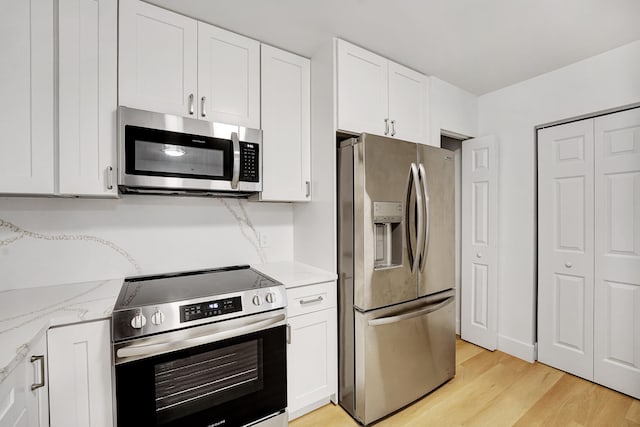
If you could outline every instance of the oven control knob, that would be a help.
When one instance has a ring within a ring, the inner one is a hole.
[[[136,329],[140,329],[146,325],[146,320],[145,316],[140,313],[139,313],[132,318],[131,322],[131,326]]]
[[[261,299],[259,295],[255,295],[252,300],[253,304],[257,306],[261,305]]]
[[[165,318],[165,316],[160,310],[156,310],[154,314],[153,314],[151,318],[151,322],[155,325],[160,325],[164,322]]]
[[[276,297],[274,293],[270,292],[268,292],[265,298],[267,302],[272,304],[273,303],[276,301]]]

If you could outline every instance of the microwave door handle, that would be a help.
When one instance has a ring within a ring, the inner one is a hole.
[[[116,356],[120,359],[133,357],[140,358],[148,357],[219,341],[259,331],[267,328],[282,322],[286,319],[286,314],[279,314],[279,315],[235,328],[212,333],[207,332],[180,340],[175,340],[163,341],[156,343],[137,345],[132,345],[120,348],[116,352]]]
[[[240,145],[238,136],[237,132],[231,132],[231,138],[233,146],[233,171],[231,183],[231,188],[235,190],[238,188],[239,177],[240,173]]]
[[[419,168],[419,172],[421,185],[421,189],[423,193],[423,197],[424,209],[426,216],[424,227],[424,231],[421,233],[425,236],[421,252],[419,256],[419,270],[422,271],[426,262],[428,251],[430,236],[430,201],[426,171],[424,165],[420,162]]]
[[[406,320],[425,315],[433,312],[438,310],[442,308],[454,300],[454,295],[443,300],[426,306],[417,310],[406,313],[379,318],[369,320],[368,323],[369,326],[378,326],[396,323]]]

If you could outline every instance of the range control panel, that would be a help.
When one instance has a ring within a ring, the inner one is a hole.
[[[180,321],[181,323],[195,320],[223,315],[240,311],[242,310],[242,306],[241,297],[233,297],[224,299],[216,300],[181,306],[179,307],[180,313]]]
[[[240,173],[239,180],[247,182],[259,182],[259,144],[240,142]]]

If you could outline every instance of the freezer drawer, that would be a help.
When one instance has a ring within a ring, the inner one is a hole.
[[[363,313],[355,311],[355,415],[363,424],[368,424],[418,399],[453,377],[455,373],[455,317],[454,290],[449,290],[441,293],[391,307]]]

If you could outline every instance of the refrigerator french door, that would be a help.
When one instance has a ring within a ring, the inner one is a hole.
[[[411,403],[451,378],[455,374],[454,251],[454,182],[452,153],[446,150],[378,136],[363,134],[341,143],[338,156],[338,228],[339,310],[339,403],[359,422],[366,425]]]

